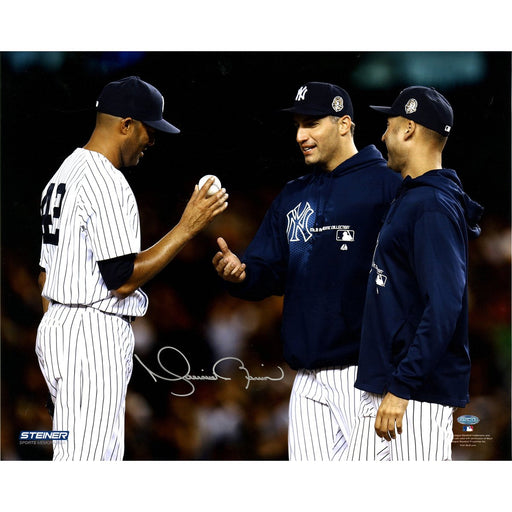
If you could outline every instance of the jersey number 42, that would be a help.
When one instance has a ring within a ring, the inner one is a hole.
[[[46,194],[42,199],[40,208],[42,224],[43,238],[43,243],[58,245],[59,239],[59,229],[58,227],[60,219],[62,199],[66,190],[66,186],[63,182],[57,186],[55,191],[55,184],[51,183],[48,187]],[[53,201],[53,208],[51,208],[51,204]],[[55,197],[53,197],[54,190],[55,192]]]

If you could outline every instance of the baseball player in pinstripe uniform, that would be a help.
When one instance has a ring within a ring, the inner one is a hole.
[[[388,168],[379,151],[372,145],[358,151],[353,139],[354,119],[351,99],[345,90],[335,85],[321,82],[309,82],[298,90],[294,104],[288,111],[293,114],[297,129],[296,139],[307,163],[313,168],[311,173],[288,183],[272,204],[255,237],[240,260],[229,248],[224,238],[218,240],[220,250],[212,260],[217,272],[226,281],[229,291],[235,296],[250,300],[258,300],[273,295],[284,295],[282,335],[286,362],[297,371],[289,406],[289,459],[294,460],[344,460],[359,404],[359,391],[354,388],[365,287],[373,249],[381,221],[401,182],[400,178]]]
[[[89,141],[83,148],[76,149],[63,163],[44,189],[41,202],[42,238],[39,282],[42,292],[44,315],[37,332],[36,353],[54,405],[53,430],[69,431],[68,440],[54,442],[53,460],[122,460],[124,451],[124,421],[126,390],[131,376],[134,341],[131,322],[146,313],[149,297],[139,288],[165,267],[185,244],[227,207],[225,189],[207,198],[206,193],[213,180],[209,180],[201,189],[196,186],[178,224],[151,248],[142,251],[137,203],[128,183],[119,169],[137,165],[145,150],[154,144],[156,131],[179,134],[178,129],[163,119],[163,98],[157,88],[133,76],[106,84],[98,99],[96,125]]]
[[[382,138],[388,149],[388,166],[402,174],[403,184],[388,213],[378,238],[369,275],[363,321],[358,374],[356,386],[363,391],[359,414],[349,450],[349,460],[451,460],[453,408],[465,406],[469,400],[470,363],[468,337],[468,239],[479,236],[480,229],[477,223],[482,215],[483,208],[467,196],[455,171],[442,167],[442,153],[453,124],[453,111],[447,100],[437,91],[430,87],[414,86],[403,90],[391,107],[371,107],[388,115],[387,128]],[[385,439],[387,444],[374,446],[378,439]]]

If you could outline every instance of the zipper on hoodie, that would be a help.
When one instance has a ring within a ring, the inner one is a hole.
[[[325,223],[325,210],[328,199],[326,194],[329,190],[329,184],[332,177],[330,173],[323,172],[319,175],[320,183],[320,187],[316,187],[316,194],[317,194],[315,198],[317,207],[317,211],[315,217],[315,227],[322,227]]]
[[[394,216],[396,210],[400,204],[408,189],[407,187],[406,187],[402,184],[395,198],[391,203],[388,212],[386,220],[386,223],[389,224],[392,220]]]

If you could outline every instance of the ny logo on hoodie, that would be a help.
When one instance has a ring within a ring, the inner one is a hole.
[[[308,226],[309,217],[314,213],[314,211],[308,201],[300,212],[301,202],[293,209],[287,213],[287,233],[289,242],[293,242],[300,241],[299,235],[306,242],[310,239],[312,235]]]

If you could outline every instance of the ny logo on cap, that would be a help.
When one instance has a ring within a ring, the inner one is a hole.
[[[298,91],[296,96],[295,101],[300,101],[305,99],[305,97],[307,90],[307,86],[302,86]]]

